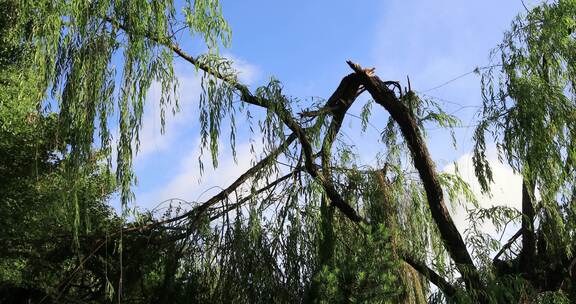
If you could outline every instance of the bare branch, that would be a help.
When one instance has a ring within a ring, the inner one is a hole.
[[[301,168],[297,168],[289,173],[279,178],[274,181],[267,184],[263,187],[259,189],[247,196],[232,204],[225,207],[222,211],[215,215],[210,217],[210,220],[214,220],[222,216],[226,213],[237,208],[242,205],[250,199],[258,195],[275,187],[282,182],[295,175],[297,172],[302,170]]]

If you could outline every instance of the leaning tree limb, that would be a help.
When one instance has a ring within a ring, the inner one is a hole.
[[[182,58],[187,61],[197,66],[202,70],[211,75],[221,80],[232,84],[236,90],[240,93],[240,99],[246,103],[273,110],[281,119],[297,136],[302,145],[305,161],[305,167],[307,172],[313,177],[319,179],[328,197],[334,206],[338,208],[346,217],[355,222],[366,222],[342,197],[335,188],[318,170],[313,161],[314,157],[312,151],[311,145],[306,136],[305,132],[287,110],[282,108],[274,107],[272,102],[263,98],[254,96],[246,86],[239,83],[234,79],[230,79],[212,70],[208,66],[204,66],[197,60],[185,52],[175,44],[171,43],[162,42],[160,43],[172,50]],[[455,242],[450,242],[457,244],[459,240],[465,253],[456,254],[457,258],[453,258],[458,265],[462,265],[458,261],[466,261],[459,269],[465,277],[476,278],[472,281],[478,282],[472,285],[479,286],[479,279],[477,278],[476,271],[471,259],[466,250],[462,240],[453,223],[442,200],[440,200],[441,204],[439,208],[448,219],[446,222],[451,223],[454,229],[448,235],[452,235],[455,230],[457,236]],[[413,259],[407,262],[431,281],[440,288],[448,295],[454,294],[453,289],[443,278],[427,267],[414,267],[415,265],[419,265]],[[331,128],[336,132],[340,128],[343,118],[340,118],[337,112],[344,109],[344,115],[349,105],[346,101],[339,104],[329,104],[322,109],[327,109],[338,118]],[[361,70],[366,76],[371,77],[373,70]],[[326,113],[325,112],[313,113],[313,116]],[[362,91],[357,90],[354,98]],[[335,137],[336,133],[334,131],[330,137]],[[454,245],[449,247],[456,249],[459,247]],[[452,256],[452,251],[459,251],[447,249]],[[441,189],[438,183],[438,188],[440,188],[440,197],[442,197]],[[471,275],[464,275],[470,271]],[[428,155],[429,163],[432,162]],[[330,98],[329,101],[336,99]],[[471,270],[465,267],[471,267]],[[339,92],[338,88],[335,93]]]
[[[292,134],[288,138],[266,157],[259,162],[244,173],[226,188],[202,204],[181,215],[161,221],[153,222],[145,225],[123,228],[105,238],[97,240],[90,253],[81,260],[75,268],[71,270],[69,275],[65,276],[65,279],[59,284],[56,290],[60,292],[66,288],[75,276],[88,260],[92,258],[109,240],[116,238],[124,233],[149,231],[159,226],[178,221],[187,218],[192,218],[185,235],[189,235],[192,231],[192,227],[194,227],[202,216],[211,206],[224,199],[231,193],[243,184],[247,180],[252,177],[288,148],[296,139],[296,135]],[[48,295],[41,300],[41,302],[46,300]]]
[[[415,167],[418,171],[426,192],[428,204],[432,215],[447,250],[463,277],[467,287],[478,290],[482,285],[476,268],[463,240],[452,219],[446,207],[441,186],[432,160],[416,120],[409,108],[398,99],[394,92],[387,87],[386,83],[376,76],[372,75],[373,71],[365,70],[358,64],[348,61],[348,65],[359,75],[362,84],[371,95],[375,101],[385,109],[399,126],[405,140],[411,152]]]
[[[500,261],[499,258],[506,250],[510,248],[515,241],[523,234],[523,228],[520,228],[501,248],[496,254],[493,259],[493,264],[498,264],[499,260],[501,263],[501,259]]]

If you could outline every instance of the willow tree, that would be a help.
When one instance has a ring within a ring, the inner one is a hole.
[[[521,227],[508,243],[493,259],[497,275],[512,275],[521,279],[521,283],[534,293],[557,292],[574,301],[574,274],[576,241],[574,237],[576,198],[576,141],[576,59],[574,49],[576,45],[576,1],[559,1],[552,3],[544,3],[513,22],[511,30],[506,33],[503,42],[495,49],[493,54],[500,65],[488,71],[482,77],[484,103],[482,121],[475,133],[476,145],[474,156],[477,175],[486,192],[493,175],[485,159],[486,133],[497,143],[499,157],[523,177],[522,194]],[[519,250],[509,249],[515,242],[519,244]]]
[[[161,268],[164,290],[175,291],[177,281],[185,285],[183,294],[194,295],[198,301],[277,302],[308,301],[424,302],[429,295],[433,301],[502,303],[551,292],[554,298],[574,298],[572,271],[573,202],[557,203],[573,185],[573,59],[574,1],[566,1],[540,6],[515,22],[501,49],[503,83],[497,85],[488,74],[485,78],[485,115],[477,134],[475,161],[480,179],[487,190],[491,175],[484,156],[485,142],[484,131],[492,128],[507,161],[525,177],[521,232],[523,248],[517,259],[500,259],[516,240],[504,245],[493,262],[489,260],[490,247],[476,248],[485,254],[472,256],[448,211],[450,201],[461,199],[474,203],[469,187],[457,176],[437,172],[427,147],[424,126],[435,123],[447,128],[457,125],[457,119],[443,112],[433,101],[420,99],[410,87],[403,89],[399,82],[381,80],[374,71],[349,61],[350,74],[345,76],[328,99],[304,104],[282,92],[282,84],[275,80],[253,91],[240,82],[230,60],[218,56],[218,48],[230,43],[230,33],[217,0],[186,1],[181,9],[171,1],[38,1],[22,4],[20,25],[31,29],[26,39],[34,48],[35,88],[39,105],[58,109],[62,142],[59,151],[70,158],[69,173],[72,178],[97,149],[106,155],[108,168],[116,173],[124,208],[131,199],[132,157],[138,149],[142,115],[148,89],[156,81],[163,90],[159,100],[162,122],[166,111],[177,109],[173,57],[193,65],[202,76],[202,92],[199,98],[202,151],[210,152],[213,167],[218,165],[218,141],[224,121],[231,125],[230,144],[235,147],[235,116],[243,114],[252,122],[254,108],[265,144],[261,159],[221,192],[183,213],[125,228],[111,236],[169,230],[167,240],[174,245]],[[364,92],[373,99],[363,107],[362,124],[365,130],[374,107],[390,115],[381,137],[382,152],[376,167],[361,164],[340,134],[348,110]],[[182,49],[174,35],[186,28],[194,41],[204,43],[208,53],[194,56]],[[558,263],[543,263],[538,267],[527,268],[538,254]],[[503,222],[510,213],[480,212],[482,215]],[[79,261],[78,269],[95,254],[88,254]],[[108,240],[100,240],[94,251],[101,250]],[[535,126],[548,127],[549,132],[538,132]],[[264,211],[274,206],[276,211],[271,215]],[[117,164],[112,164],[112,154],[117,153]],[[544,150],[554,146],[552,157]],[[117,292],[122,295],[121,275]],[[428,288],[433,283],[439,292]]]

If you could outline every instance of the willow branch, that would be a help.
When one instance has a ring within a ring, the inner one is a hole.
[[[213,69],[208,65],[201,62],[181,49],[179,46],[169,39],[157,37],[149,33],[132,33],[129,28],[113,19],[108,17],[106,20],[116,27],[121,29],[126,32],[134,34],[140,34],[157,43],[171,50],[186,61],[194,65],[199,69],[216,78],[227,83],[236,89],[239,93],[241,100],[246,103],[264,108],[275,113],[280,119],[297,137],[302,147],[306,171],[314,178],[320,182],[324,190],[334,205],[350,219],[356,222],[365,221],[342,197],[335,188],[326,179],[318,170],[314,163],[314,157],[311,143],[306,135],[306,131],[297,121],[288,110],[280,104],[253,94],[251,92],[246,85],[241,84],[235,77],[224,75]]]
[[[291,177],[293,177],[297,172],[302,170],[301,168],[297,168],[289,173],[281,177],[261,188],[257,190],[249,195],[230,205],[226,207],[222,211],[215,215],[210,217],[210,220],[214,220],[222,216],[226,213],[235,209],[247,202],[250,199],[264,192],[276,187],[277,185]]]
[[[334,189],[332,193],[327,192],[327,195],[333,205],[337,207],[341,210],[346,209],[345,214],[350,214],[350,217],[354,222],[365,221],[358,217],[354,209],[348,204],[343,202],[341,195],[335,191],[330,163],[331,151],[333,144],[341,127],[346,113],[358,95],[360,85],[358,78],[355,74],[351,74],[344,77],[335,91],[328,100],[323,109],[329,109],[333,115],[331,122],[324,137],[320,153],[322,166],[322,171],[324,179],[323,184],[325,189]]]
[[[225,189],[214,196],[204,203],[181,215],[162,221],[154,222],[143,226],[139,226],[124,228],[108,236],[107,238],[98,240],[92,251],[85,257],[78,264],[70,273],[63,282],[59,284],[57,290],[64,289],[86,262],[96,254],[105,243],[123,233],[133,232],[137,231],[141,232],[150,230],[158,226],[178,221],[193,216],[193,218],[187,232],[189,234],[192,228],[204,212],[210,207],[216,203],[224,199],[237,188],[267,165],[281,153],[288,148],[291,143],[296,139],[296,135],[292,134],[282,144],[266,157],[248,170]]]
[[[373,76],[373,70],[362,69],[358,64],[348,61],[348,65],[359,75],[361,82],[376,102],[385,109],[399,126],[403,136],[411,152],[415,167],[418,171],[426,192],[428,204],[433,218],[439,231],[448,252],[456,264],[465,281],[467,286],[476,289],[481,287],[479,275],[465,244],[451,217],[445,204],[442,189],[432,160],[418,125],[409,107],[402,103],[380,78]]]

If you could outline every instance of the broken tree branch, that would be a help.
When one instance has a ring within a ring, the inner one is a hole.
[[[480,289],[482,285],[476,268],[463,240],[450,215],[444,201],[443,192],[438,179],[434,163],[431,158],[425,142],[417,123],[408,107],[402,103],[380,78],[369,73],[358,64],[348,61],[348,65],[358,74],[364,86],[378,104],[384,107],[398,125],[411,152],[415,167],[418,171],[426,192],[428,202],[431,213],[449,254],[456,264],[464,279],[468,288]]]

